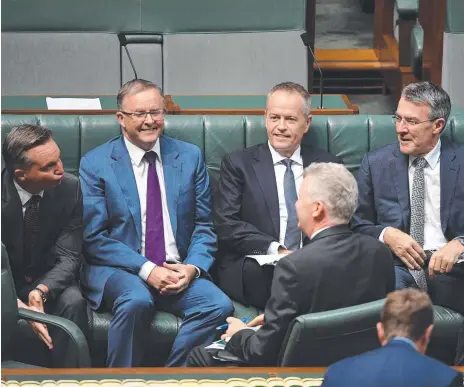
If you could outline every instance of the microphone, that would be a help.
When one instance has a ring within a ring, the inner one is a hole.
[[[127,44],[128,42],[125,34],[123,33],[119,33],[117,34],[120,45],[124,47],[126,52],[131,66],[134,73],[135,77],[134,79],[138,79],[138,76],[134,65],[128,49],[127,48]],[[121,67],[121,85],[122,83],[122,65]],[[122,64],[122,60],[121,58],[121,62]]]
[[[320,67],[311,47],[309,33],[305,32],[300,35],[304,45],[308,48],[319,72],[320,74],[320,80],[319,84],[320,94],[320,109],[323,109],[323,75]],[[313,69],[309,69],[310,72]]]

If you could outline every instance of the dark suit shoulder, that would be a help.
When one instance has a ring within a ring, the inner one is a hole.
[[[234,151],[227,154],[226,155],[225,157],[230,159],[232,162],[240,160],[247,160],[255,156],[255,155],[258,150],[259,149],[268,150],[268,144],[266,143],[261,143],[263,144],[259,144],[255,145],[239,150]]]
[[[375,150],[368,152],[366,155],[371,163],[377,161],[383,161],[387,158],[393,157],[393,152],[399,148],[399,144],[396,140],[395,142],[385,145]]]
[[[303,155],[304,154],[309,154],[311,159],[315,160],[315,162],[331,162],[343,164],[343,160],[339,157],[332,154],[324,150],[310,146],[306,145],[302,145],[301,147]]]

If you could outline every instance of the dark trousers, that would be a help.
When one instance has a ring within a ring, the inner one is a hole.
[[[442,274],[436,274],[433,278],[429,278],[428,273],[428,260],[424,267],[426,274],[429,294],[433,303],[433,304],[449,308],[462,314],[464,314],[464,297],[460,296],[464,294],[464,268],[463,264],[457,264],[450,273]],[[399,266],[395,266],[396,286],[396,290],[409,287],[417,287],[416,283],[406,267],[398,265]]]
[[[233,362],[221,361],[213,358],[210,352],[206,351],[203,346],[197,346],[191,350],[187,358],[187,367],[225,367],[232,366],[230,367],[245,366],[242,364],[238,364]]]
[[[244,296],[248,304],[258,308],[259,309],[264,310],[266,304],[270,297],[274,268],[272,265],[268,265],[260,266],[254,259],[246,258],[243,265],[243,278]]]
[[[14,346],[10,352],[13,360],[43,366],[48,366],[51,362],[51,366],[55,368],[72,368],[76,367],[77,358],[75,349],[69,337],[62,329],[52,326],[48,326],[49,333],[52,339],[53,348],[50,352],[42,342],[35,338],[31,328],[27,328],[28,332],[23,334],[25,327],[21,324],[18,335],[18,341],[14,340]],[[45,313],[65,318],[75,323],[83,332],[86,337],[88,337],[88,322],[87,305],[77,285],[73,284],[61,292],[55,299],[51,299],[45,303]],[[21,300],[28,305],[28,299]]]

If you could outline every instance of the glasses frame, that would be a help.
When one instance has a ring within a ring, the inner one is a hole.
[[[121,113],[130,117],[134,119],[143,120],[144,122],[147,118],[149,114],[153,120],[161,119],[159,118],[164,118],[167,112],[166,109],[162,109],[158,110],[149,111],[141,112],[128,112],[120,110]],[[154,111],[158,112],[155,117],[153,112],[156,112]],[[136,116],[140,114],[144,114],[144,116]]]
[[[404,117],[401,117],[395,114],[392,116],[392,120],[394,124],[401,124],[403,121],[407,127],[414,127],[420,124],[427,122],[432,122],[440,118],[441,117],[437,117],[435,118],[422,121],[413,123],[408,122]],[[400,118],[400,120],[397,120],[397,118]]]

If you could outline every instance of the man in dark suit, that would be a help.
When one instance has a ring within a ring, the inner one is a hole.
[[[297,193],[303,179],[303,169],[314,162],[343,162],[338,158],[318,149],[301,145],[302,136],[308,131],[311,123],[310,104],[311,95],[301,86],[290,81],[275,86],[268,95],[265,117],[268,138],[268,142],[225,156],[222,163],[218,188],[214,209],[214,223],[218,234],[219,246],[217,271],[219,286],[233,299],[263,309],[270,295],[270,290],[274,269],[272,265],[260,266],[254,259],[246,258],[247,255],[284,254],[298,249],[308,241],[302,237],[297,225],[297,218],[294,205],[297,199]]]
[[[424,355],[428,345],[433,327],[433,312],[430,299],[426,293],[413,289],[403,289],[389,294],[381,315],[381,321],[376,325],[381,348],[350,358],[344,359],[330,366],[325,374],[323,386],[328,387],[342,386],[347,387],[363,386],[376,387],[449,387],[453,386],[462,387],[463,379],[461,374],[442,363]]]
[[[5,162],[5,168],[2,172],[2,240],[7,250],[18,297],[18,306],[25,307],[63,317],[75,322],[85,334],[87,326],[87,307],[75,280],[81,264],[82,236],[82,197],[78,178],[64,172],[59,149],[52,137],[51,131],[43,127],[32,125],[24,125],[14,129],[6,136],[3,146],[3,155]],[[68,349],[69,340],[66,334],[59,329],[50,331],[36,324],[31,324],[32,328],[52,351],[52,365],[57,366],[72,366],[72,351]]]
[[[349,228],[348,223],[357,205],[357,187],[355,179],[344,166],[334,163],[313,163],[307,170],[307,174],[300,188],[300,195],[296,205],[300,228],[310,239],[310,243],[301,249],[279,260],[275,269],[270,298],[266,306],[264,315],[255,320],[264,323],[257,331],[250,329],[241,321],[232,317],[228,318],[229,327],[223,338],[231,337],[224,349],[252,366],[275,366],[289,325],[298,315],[335,309],[373,301],[385,297],[387,293],[394,289],[394,268],[393,259],[389,249],[377,240],[368,236],[353,233]],[[207,366],[214,365],[214,360],[204,348],[197,347],[189,356],[189,366]]]
[[[102,307],[112,311],[113,315],[108,334],[108,348],[107,365],[111,367],[132,367],[141,365],[147,336],[156,307],[179,316],[183,321],[167,362],[167,366],[183,366],[191,347],[212,340],[216,334],[216,329],[233,311],[231,300],[211,282],[208,272],[216,252],[216,235],[213,230],[211,196],[208,175],[201,151],[196,146],[163,135],[165,110],[162,92],[153,82],[137,79],[124,84],[118,94],[118,111],[116,115],[122,129],[122,135],[105,143],[86,154],[81,160],[80,175],[82,185],[84,209],[84,234],[86,259],[81,278],[83,288],[93,310]]]
[[[448,118],[451,106],[449,97],[445,91],[430,82],[423,82],[409,85],[403,90],[394,119],[399,140],[364,156],[358,176],[359,196],[359,207],[352,221],[353,230],[378,238],[389,247],[396,257],[396,288],[416,287],[429,292],[434,303],[452,308],[464,314],[464,298],[459,296],[464,294],[464,262],[464,225],[464,146],[452,142],[445,136],[441,136]]]

